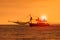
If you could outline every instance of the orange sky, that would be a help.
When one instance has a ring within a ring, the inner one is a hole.
[[[15,20],[21,21],[25,21],[29,19],[29,16],[27,15],[31,14],[33,17],[34,18],[41,16],[43,14],[47,15],[48,19],[46,20],[50,23],[60,23],[60,0],[0,0],[0,24],[5,24],[9,23],[8,20],[17,21]]]

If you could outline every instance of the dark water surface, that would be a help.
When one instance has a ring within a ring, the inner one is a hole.
[[[21,26],[15,25],[0,25],[0,40],[60,40],[60,26],[53,26],[41,27],[36,26],[38,27],[31,27],[24,25],[19,25]]]

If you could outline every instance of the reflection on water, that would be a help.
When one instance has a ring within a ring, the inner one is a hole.
[[[50,27],[37,27],[39,26],[35,27],[31,27],[23,25],[17,26],[19,25],[1,25],[0,28],[0,40],[60,40],[60,27],[58,26],[52,27],[54,26]]]

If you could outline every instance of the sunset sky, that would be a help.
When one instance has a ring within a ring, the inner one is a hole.
[[[60,0],[0,0],[0,24],[9,24],[11,23],[7,21],[9,20],[14,21],[18,21],[16,20],[21,21],[28,21],[29,17],[29,14],[31,14],[34,19],[41,16],[42,15],[46,15],[47,17],[47,21],[50,23],[60,23]]]

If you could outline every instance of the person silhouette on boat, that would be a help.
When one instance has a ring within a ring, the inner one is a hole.
[[[32,16],[30,14],[30,23],[32,23]]]
[[[39,17],[36,19],[37,23],[38,24],[42,22]]]

